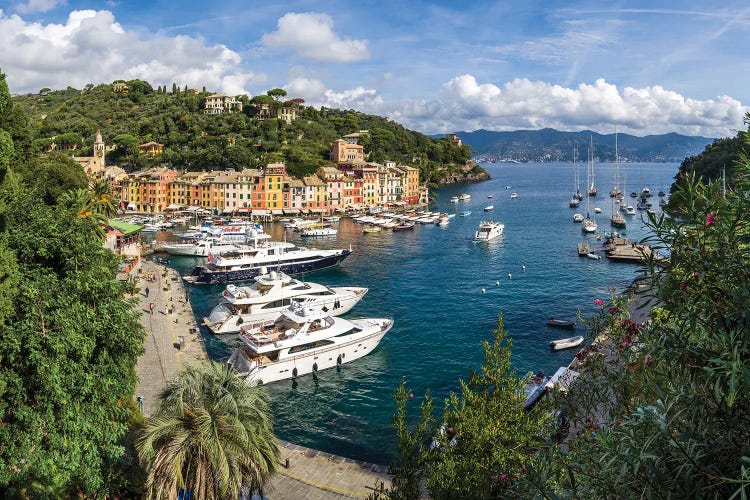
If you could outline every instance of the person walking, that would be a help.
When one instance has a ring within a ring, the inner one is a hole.
[[[149,306],[149,311],[151,315],[153,315],[153,311],[155,304],[152,302],[150,302],[148,308]]]
[[[146,287],[145,290],[145,297],[148,298],[150,293],[149,287]]]

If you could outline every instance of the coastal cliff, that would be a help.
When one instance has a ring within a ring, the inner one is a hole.
[[[456,170],[449,170],[445,171],[445,176],[440,179],[437,185],[446,185],[464,182],[472,182],[489,180],[491,177],[489,173],[481,167],[475,164],[470,160],[463,166]]]

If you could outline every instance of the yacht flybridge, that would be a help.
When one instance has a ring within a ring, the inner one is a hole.
[[[300,305],[295,305],[282,313],[272,324],[252,324],[243,326],[239,335],[243,345],[234,351],[228,361],[249,384],[263,384],[288,379],[292,379],[354,361],[375,349],[383,337],[393,327],[393,320],[385,318],[373,318],[348,320],[338,317],[333,317],[324,312],[305,308]]]
[[[340,315],[346,313],[364,297],[369,289],[361,287],[330,287],[315,283],[301,281],[281,272],[271,271],[270,273],[259,275],[251,286],[228,285],[222,294],[223,299],[202,322],[215,334],[238,333],[242,325],[257,322],[273,321],[292,304],[300,304],[306,308],[319,310],[332,316]]]

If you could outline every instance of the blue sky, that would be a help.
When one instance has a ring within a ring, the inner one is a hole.
[[[738,0],[714,2],[509,0],[493,2],[360,1],[206,2],[164,0],[91,2],[71,0],[28,0],[21,2],[0,1],[0,66],[13,92],[33,92],[43,88],[82,87],[88,83],[107,83],[120,78],[142,78],[156,85],[175,83],[235,94],[257,95],[277,86],[286,89],[290,97],[301,97],[310,105],[351,109],[387,116],[412,129],[430,133],[480,129],[507,130],[553,127],[562,130],[592,129],[606,134],[617,130],[638,135],[672,132],[716,137],[730,135],[743,128],[743,118],[750,105],[750,3]]]

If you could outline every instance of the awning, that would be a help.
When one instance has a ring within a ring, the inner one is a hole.
[[[118,220],[110,219],[107,224],[113,228],[121,232],[123,236],[129,236],[133,234],[138,233],[143,227],[143,226],[135,224],[126,223]]]
[[[167,210],[177,210],[181,208],[181,206],[177,204],[170,204],[164,209]]]
[[[310,208],[310,213],[322,213],[327,212],[327,209],[319,208],[312,208],[311,210]]]
[[[222,213],[227,214],[231,214],[234,210],[231,208],[226,208],[224,209],[223,209]]]
[[[200,210],[200,207],[195,206],[191,206],[187,208],[186,211],[193,212]]]
[[[270,211],[272,215],[280,215],[284,212],[282,210],[278,209],[274,209]]]
[[[270,211],[269,210],[257,209],[253,209],[252,212],[253,215],[269,215]]]
[[[300,213],[300,210],[298,209],[284,209],[283,212],[284,214],[295,215]]]
[[[137,207],[136,206],[134,203],[130,203],[127,205],[127,209],[130,210],[136,210]]]

